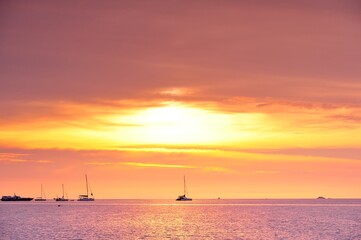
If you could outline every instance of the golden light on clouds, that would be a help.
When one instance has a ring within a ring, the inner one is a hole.
[[[47,147],[83,149],[111,149],[130,146],[129,151],[179,151],[171,148],[163,149],[161,145],[168,146],[192,145],[197,146],[223,146],[243,148],[270,148],[299,147],[356,146],[355,140],[359,135],[352,139],[348,137],[351,133],[359,133],[361,129],[357,123],[358,115],[353,114],[358,108],[347,109],[295,106],[279,103],[260,108],[251,106],[250,99],[247,103],[237,102],[238,109],[246,108],[247,111],[223,111],[222,105],[212,106],[206,103],[190,104],[177,101],[153,103],[146,107],[143,101],[139,103],[140,107],[136,107],[136,102],[132,102],[126,112],[121,106],[81,105],[67,103],[55,105],[57,110],[67,108],[66,116],[49,116],[45,119],[35,118],[26,122],[20,121],[15,121],[0,135],[0,141],[6,146],[22,146],[30,148],[39,148]],[[155,145],[151,148],[142,149],[144,145]],[[85,116],[79,117],[79,112],[85,112]],[[334,131],[328,131],[331,127]]]
[[[125,138],[131,142],[141,144],[161,144],[192,144],[215,143],[220,142],[225,135],[231,131],[233,123],[231,117],[226,114],[212,112],[198,108],[190,107],[186,105],[172,103],[164,106],[144,109],[130,115],[116,117],[112,119],[115,122],[121,122],[135,125],[131,127],[121,127],[113,132],[118,138],[121,142]],[[113,139],[116,141],[117,137]]]
[[[196,91],[194,89],[186,88],[168,88],[170,89],[165,89],[159,92],[161,95],[172,96],[185,96],[195,94]]]
[[[56,116],[45,119],[37,119],[25,123],[21,121],[13,123],[11,127],[0,136],[0,140],[5,141],[15,146],[20,145],[30,147],[59,147],[83,149],[90,148],[104,149],[122,145],[162,144],[171,145],[187,144],[185,145],[224,144],[239,142],[248,142],[261,137],[261,133],[267,128],[267,116],[259,113],[243,113],[223,112],[205,107],[186,104],[181,102],[162,102],[152,107],[128,108],[127,112],[116,106],[112,108],[105,108],[106,112],[99,106],[86,105],[80,106],[66,103],[65,108],[74,109],[73,119],[71,111],[65,116]],[[84,117],[78,118],[78,112],[87,113]],[[62,110],[62,105],[56,107]]]
[[[193,166],[184,165],[166,164],[153,163],[149,163],[131,162],[124,162],[123,165],[136,167],[149,168],[147,167],[162,168],[197,168]]]

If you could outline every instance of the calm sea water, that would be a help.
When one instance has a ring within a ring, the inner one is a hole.
[[[0,240],[15,239],[306,239],[338,239],[361,239],[361,200],[335,200],[331,199],[321,200],[222,200],[194,200],[190,202],[176,202],[172,200],[97,200],[93,202],[67,202],[61,203],[53,201],[41,202],[0,202]]]

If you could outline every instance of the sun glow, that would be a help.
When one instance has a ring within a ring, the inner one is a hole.
[[[179,105],[166,105],[168,106],[151,108],[141,111],[133,115],[120,117],[120,121],[134,124],[136,126],[127,130],[123,129],[119,131],[119,134],[128,132],[125,134],[138,142],[149,143],[163,143],[168,144],[191,143],[208,143],[217,141],[222,131],[224,132],[230,124],[231,119],[227,115],[223,114],[215,113],[205,110]]]
[[[197,147],[204,145],[239,145],[241,142],[243,147],[265,135],[261,132],[269,122],[268,118],[258,113],[234,113],[218,111],[215,107],[212,111],[208,107],[204,108],[178,102],[165,102],[157,106],[145,108],[122,109],[114,108],[103,112],[93,107],[84,106],[84,111],[89,112],[92,108],[95,114],[89,114],[86,118],[46,121],[42,123],[27,121],[25,131],[21,121],[7,132],[1,132],[0,141],[9,142],[14,146],[21,145],[31,148],[50,147],[84,149],[93,148],[102,149],[137,146],[138,150],[144,145],[197,145]]]

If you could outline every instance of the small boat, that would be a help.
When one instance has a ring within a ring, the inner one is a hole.
[[[188,191],[187,189],[185,175],[184,177],[184,194],[179,196],[178,197],[176,200],[177,201],[192,201],[192,198],[187,197]]]
[[[69,201],[69,199],[64,197],[64,184],[62,184],[62,197],[57,197],[53,199],[56,201]]]
[[[42,184],[41,185],[41,193],[40,197],[35,198],[35,201],[46,201],[46,199],[45,192],[44,192]]]
[[[15,194],[12,196],[2,196],[1,201],[29,201],[33,200],[33,198],[27,197],[22,197],[18,196]]]
[[[86,183],[86,188],[87,194],[79,195],[79,197],[78,201],[93,201],[95,200],[93,196],[92,190],[90,188],[90,198],[89,195],[89,188],[88,184],[87,175],[85,175]]]

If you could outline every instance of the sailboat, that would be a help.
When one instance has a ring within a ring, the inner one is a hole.
[[[41,185],[41,193],[40,197],[35,198],[35,201],[46,201],[46,199],[45,192],[44,192],[42,184]]]
[[[95,200],[93,196],[93,194],[90,188],[90,190],[91,193],[89,198],[89,188],[88,183],[87,176],[85,173],[86,184],[86,188],[87,194],[79,195],[79,197],[78,201],[93,201]]]
[[[56,201],[69,201],[69,199],[64,197],[64,184],[62,184],[62,197],[59,197],[53,199]]]
[[[188,193],[187,189],[185,175],[184,178],[184,194],[179,196],[178,197],[176,200],[177,201],[192,201],[192,198],[190,198],[186,196]]]

